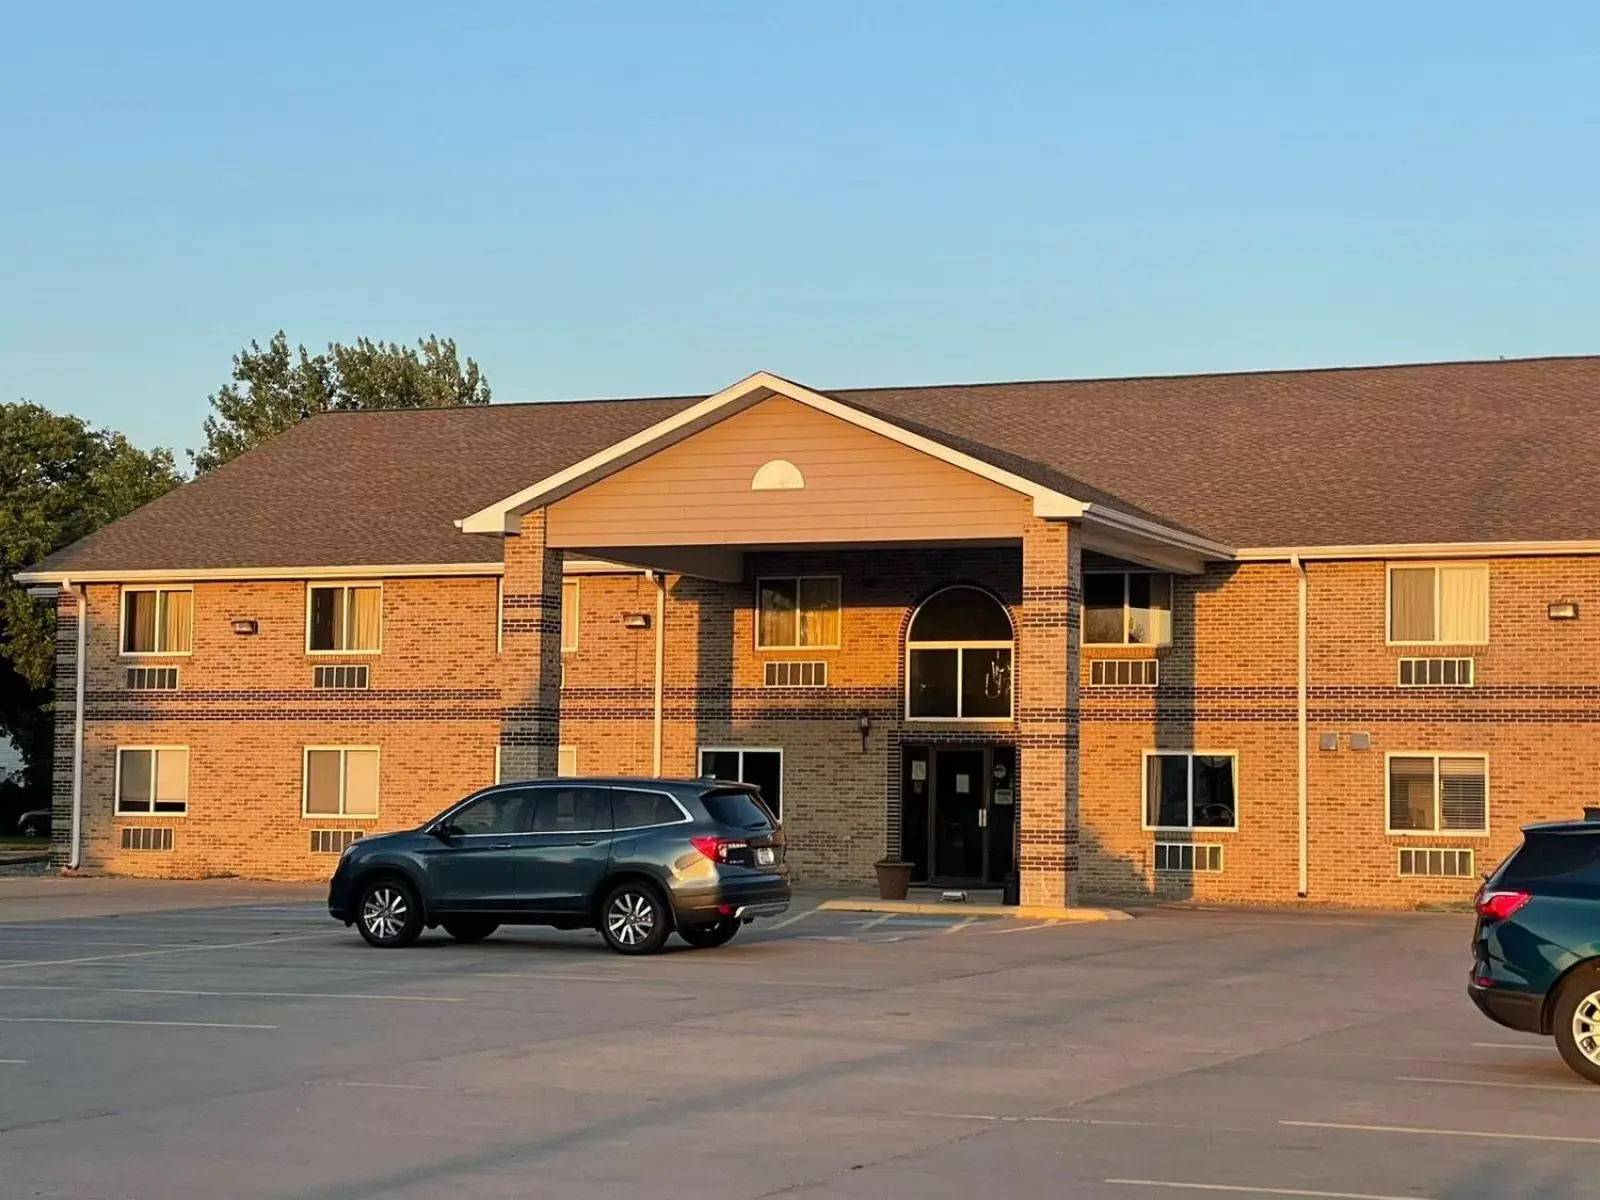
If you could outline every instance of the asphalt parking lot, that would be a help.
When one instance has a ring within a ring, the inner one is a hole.
[[[0,1195],[113,1198],[236,1197],[850,1197],[863,1198],[1281,1196],[1336,1198],[1600,1197],[1600,1093],[1566,1072],[1551,1045],[1486,1024],[1463,995],[1467,917],[1149,910],[1133,922],[1084,925],[815,912],[807,905],[717,951],[676,950],[650,960],[616,958],[592,935],[515,929],[471,948],[434,936],[409,951],[372,951],[300,894],[239,899],[221,886],[193,894],[207,906],[47,919],[40,904],[1,907],[0,1002]]]

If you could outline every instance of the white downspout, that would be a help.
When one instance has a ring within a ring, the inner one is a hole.
[[[78,870],[81,861],[84,755],[87,628],[87,606],[85,585],[69,585],[77,597],[75,685],[71,838],[68,866],[69,870]]]
[[[1297,782],[1298,806],[1298,896],[1303,899],[1308,895],[1308,593],[1306,565],[1298,553],[1293,553],[1290,560],[1297,573],[1297,705],[1298,727]]]
[[[654,694],[653,731],[653,776],[660,779],[663,772],[663,707],[664,685],[664,626],[666,591],[665,575],[658,571],[650,571],[650,575],[656,588]]]

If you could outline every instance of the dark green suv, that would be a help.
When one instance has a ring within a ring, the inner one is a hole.
[[[1523,844],[1486,880],[1476,899],[1478,918],[1473,941],[1474,959],[1468,994],[1483,1013],[1500,1024],[1519,1031],[1553,1036],[1566,1063],[1587,1080],[1600,1084],[1600,809],[1590,808],[1584,820],[1527,826]]]
[[[360,838],[344,852],[330,884],[328,911],[379,948],[413,944],[425,928],[440,927],[460,942],[479,942],[505,923],[598,929],[612,949],[628,955],[657,952],[673,931],[694,947],[721,947],[748,921],[784,912],[791,897],[784,833],[754,786],[705,780],[586,778],[508,783],[474,793],[415,830]]]

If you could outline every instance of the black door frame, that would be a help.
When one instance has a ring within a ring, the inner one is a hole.
[[[905,811],[909,805],[920,804],[925,809],[921,825],[926,841],[923,860],[927,863],[927,876],[922,882],[928,885],[998,886],[1004,882],[1003,876],[1015,868],[1017,748],[1013,742],[972,741],[968,742],[921,742],[909,740],[901,744],[901,825],[902,855],[907,851]],[[984,834],[982,876],[957,878],[935,874],[937,829],[936,810],[938,799],[936,757],[941,752],[982,752],[982,805]],[[994,767],[996,751],[1008,751],[1012,758],[1010,786],[1012,801],[1006,805],[996,805]],[[1010,864],[1007,871],[996,871],[995,835],[999,827],[994,818],[996,808],[1008,808],[1012,816],[1009,833],[1012,842],[1003,858]],[[922,752],[927,763],[926,792],[921,797],[914,794],[910,765],[912,752]]]

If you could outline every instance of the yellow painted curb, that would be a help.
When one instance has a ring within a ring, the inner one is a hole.
[[[1072,922],[1094,922],[1131,920],[1130,914],[1119,910],[1098,908],[1069,908],[1039,905],[1023,905],[1013,906],[948,902],[895,901],[862,898],[824,900],[818,907],[823,911],[871,912],[896,914],[1007,918]]]

